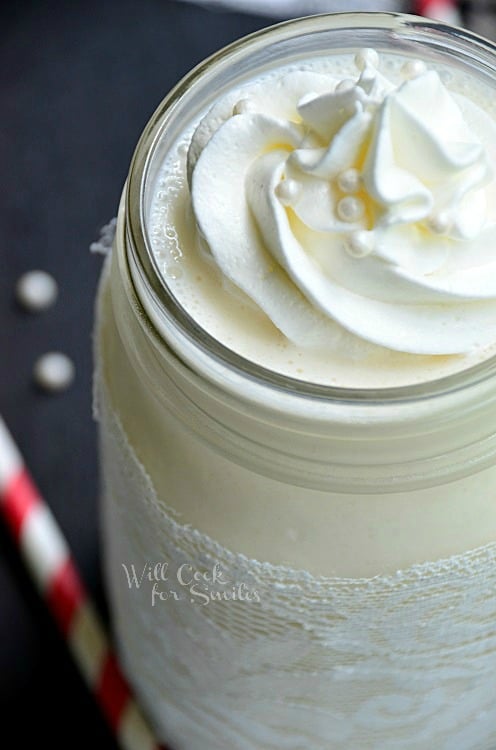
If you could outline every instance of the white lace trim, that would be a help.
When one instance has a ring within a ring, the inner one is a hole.
[[[318,578],[306,572],[252,560],[224,548],[198,530],[176,522],[174,514],[155,493],[151,479],[140,464],[110,404],[101,379],[97,377],[104,488],[104,527],[107,577],[116,631],[124,665],[163,741],[171,743],[175,750],[483,750],[496,747],[496,543],[445,560],[417,565],[392,575],[368,579]],[[137,570],[158,561],[168,561],[171,574],[186,562],[202,572],[219,562],[227,578],[258,592],[261,602],[217,601],[203,607],[188,599],[151,602],[151,584],[130,591],[122,565],[134,563]]]
[[[106,257],[106,256],[110,254],[116,231],[117,219],[115,216],[106,224],[101,227],[99,231],[99,239],[91,243],[89,248],[91,253],[100,254]]]

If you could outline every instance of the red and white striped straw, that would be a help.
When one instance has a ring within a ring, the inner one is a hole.
[[[438,20],[451,25],[458,26],[462,26],[462,17],[456,0],[417,0],[414,4],[414,12],[419,15]]]
[[[161,750],[133,698],[129,687],[120,669],[108,637],[84,586],[66,541],[53,515],[33,483],[25,466],[20,453],[2,418],[0,416],[0,510],[37,587],[44,599],[64,636],[83,677],[92,691],[118,742],[124,750]]]

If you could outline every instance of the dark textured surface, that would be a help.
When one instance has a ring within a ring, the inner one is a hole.
[[[0,407],[41,490],[54,511],[89,586],[103,610],[98,551],[96,438],[91,415],[91,327],[93,298],[101,260],[87,252],[101,225],[114,215],[134,145],[146,121],[171,85],[196,62],[235,38],[261,27],[267,20],[227,13],[215,13],[163,0],[88,2],[21,2],[5,5],[0,13],[0,170],[2,187],[0,205]],[[18,737],[12,746],[26,748],[47,740],[52,750],[95,743],[112,749],[114,743],[73,666],[63,644],[30,583],[5,532],[0,523],[0,713],[3,737]],[[53,273],[61,286],[58,304],[45,314],[31,316],[18,309],[13,298],[14,283],[21,273],[37,266]],[[58,348],[73,357],[77,367],[77,381],[67,393],[52,397],[38,392],[31,384],[32,365],[39,353]],[[62,713],[74,734],[68,737],[58,718]]]

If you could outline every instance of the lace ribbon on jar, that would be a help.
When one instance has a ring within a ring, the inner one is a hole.
[[[157,497],[152,482],[137,457],[112,408],[101,376],[97,374],[96,389],[103,456],[106,569],[117,638],[126,672],[134,684],[162,740],[181,750],[330,750],[347,747],[359,750],[489,750],[496,741],[496,543],[442,560],[416,565],[392,575],[367,579],[319,578],[306,572],[252,560],[224,548],[191,526],[179,524],[163,498]],[[167,561],[171,579],[183,564],[203,573],[218,564],[226,579],[257,593],[259,601],[214,601],[203,607],[189,596],[152,603],[150,581],[131,589],[122,566],[133,563],[137,572],[158,561]]]

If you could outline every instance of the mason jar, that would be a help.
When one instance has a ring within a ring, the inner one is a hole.
[[[100,426],[104,563],[114,629],[123,666],[161,740],[176,750],[484,750],[496,747],[496,361],[492,359],[443,378],[409,386],[369,389],[331,387],[282,375],[246,359],[214,338],[183,309],[170,291],[151,248],[148,220],[157,171],[175,140],[223,92],[267,69],[298,59],[368,47],[444,64],[471,74],[494,88],[495,46],[469,33],[417,17],[383,14],[345,14],[309,18],[276,26],[238,41],[198,66],[168,94],[148,123],[136,149],[120,204],[114,247],[103,272],[97,306],[95,397]]]

